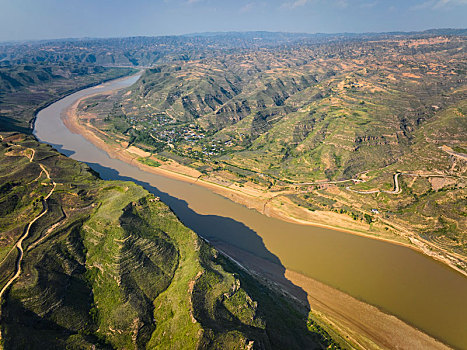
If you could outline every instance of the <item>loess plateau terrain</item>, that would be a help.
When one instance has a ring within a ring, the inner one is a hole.
[[[36,112],[75,91],[135,73],[141,76],[132,87],[78,100],[62,117],[68,127],[84,135],[110,155],[135,164],[145,170],[196,183],[265,214],[301,224],[323,225],[407,245],[420,250],[467,275],[467,30],[444,30],[422,32],[370,34],[210,33],[180,36],[58,40],[0,44],[0,346],[6,349],[155,349],[282,349],[363,348],[374,339],[371,324],[364,335],[345,331],[323,313],[310,310],[310,304],[298,299],[264,275],[246,269],[188,229],[160,199],[132,182],[103,180],[87,166],[62,155],[50,146],[38,142],[32,135]]]
[[[197,179],[245,192],[254,192],[259,202],[252,206],[266,213],[266,207],[281,211],[288,218],[330,224],[329,213],[337,213],[341,217],[334,226],[347,227],[348,218],[359,223],[359,231],[413,245],[465,272],[467,222],[466,218],[467,134],[466,36],[458,33],[450,35],[424,33],[415,35],[400,34],[330,40],[325,43],[303,39],[274,46],[240,48],[234,52],[223,50],[203,58],[172,62],[161,62],[146,70],[136,84],[121,93],[88,98],[78,106],[78,117],[81,123],[111,146],[128,150],[141,164],[170,169],[178,163],[177,170]]]

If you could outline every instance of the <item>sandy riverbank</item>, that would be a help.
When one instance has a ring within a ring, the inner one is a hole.
[[[241,267],[245,268],[251,273],[266,283],[283,291],[311,309],[314,315],[335,330],[348,342],[357,348],[366,349],[449,349],[449,347],[393,316],[385,313],[375,307],[358,300],[338,290],[328,286],[318,281],[254,255],[229,245],[213,242],[217,248],[235,261],[242,261]],[[303,290],[307,296],[307,300],[303,301]]]
[[[426,334],[400,320],[394,316],[384,313],[374,306],[367,304],[311,278],[290,270],[286,270],[285,277],[301,288],[307,293],[310,306],[314,312],[320,314],[323,319],[341,334],[352,340],[364,349],[449,349],[449,347]]]
[[[77,106],[82,101],[78,101],[62,116],[67,127],[74,132],[82,135],[98,147],[106,151],[111,157],[119,159],[136,166],[145,171],[203,186],[236,202],[257,210],[267,215],[300,224],[326,227],[346,232],[403,244],[383,237],[374,237],[363,232],[366,228],[350,219],[348,223],[336,213],[318,212],[307,213],[306,219],[312,218],[313,222],[300,219],[301,215],[295,211],[304,209],[296,207],[292,211],[293,203],[280,204],[276,203],[277,192],[272,194],[250,187],[225,186],[200,179],[201,174],[192,168],[188,168],[174,162],[164,163],[159,167],[152,167],[143,164],[136,159],[142,156],[147,156],[136,149],[127,150],[124,146],[112,141],[109,136],[92,126],[88,118],[78,119]],[[308,299],[313,310],[321,314],[324,319],[345,335],[364,348],[376,348],[380,347],[401,348],[401,344],[427,345],[431,348],[443,348],[444,346],[432,338],[399,320],[380,311],[376,308],[361,302],[345,294],[312,279],[292,271],[286,270],[285,275],[294,285],[299,286],[308,294]],[[340,226],[347,226],[352,229],[336,228],[336,224]],[[287,215],[288,209],[296,217]],[[232,254],[225,246],[223,251]],[[284,277],[283,270],[277,277]],[[272,280],[275,276],[266,273]]]
[[[105,151],[113,158],[119,159],[137,167],[144,171],[202,186],[235,202],[269,216],[293,223],[328,228],[343,232],[365,236],[370,238],[383,240],[413,248],[407,238],[405,243],[399,240],[378,236],[381,232],[364,233],[369,230],[369,225],[356,221],[349,217],[332,212],[322,211],[315,211],[311,212],[297,206],[282,196],[292,191],[270,192],[245,184],[241,187],[235,184],[223,184],[219,181],[203,178],[201,173],[194,169],[172,161],[163,161],[156,159],[162,166],[156,167],[146,165],[138,161],[138,158],[148,156],[147,152],[132,146],[128,148],[112,140],[111,136],[93,126],[90,121],[93,117],[92,115],[78,116],[77,108],[81,101],[95,95],[89,95],[75,102],[65,113],[62,118],[68,129],[83,136],[97,147]],[[276,202],[280,200],[280,206]]]

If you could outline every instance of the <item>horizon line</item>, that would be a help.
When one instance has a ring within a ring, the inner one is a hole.
[[[152,35],[132,35],[124,36],[94,37],[90,36],[78,37],[59,37],[55,38],[33,39],[12,40],[0,41],[0,44],[15,44],[41,42],[74,40],[78,41],[83,40],[102,40],[117,39],[140,38],[153,38],[176,37],[182,37],[191,36],[193,37],[210,35],[215,36],[226,34],[237,34],[260,33],[276,34],[299,35],[305,35],[309,36],[324,35],[332,36],[341,35],[386,35],[426,33],[433,31],[467,31],[467,27],[451,27],[449,28],[431,28],[420,30],[407,31],[399,30],[376,32],[325,32],[300,32],[278,31],[258,30],[236,31],[216,31],[196,32],[192,32],[180,34]]]

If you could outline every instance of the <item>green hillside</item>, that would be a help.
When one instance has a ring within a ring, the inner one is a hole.
[[[355,43],[323,44],[317,47],[294,47],[283,49],[250,51],[162,66],[147,70],[138,83],[118,103],[102,102],[108,104],[106,110],[95,103],[86,112],[106,112],[116,120],[108,129],[132,142],[139,143],[157,151],[171,143],[176,147],[171,151],[197,159],[204,154],[208,160],[228,161],[268,175],[297,182],[324,179],[347,179],[361,172],[380,168],[396,162],[399,157],[409,151],[414,132],[437,112],[465,99],[465,38],[459,37],[438,43],[438,38],[432,38],[434,44],[407,39]]]
[[[2,233],[0,244],[1,329],[2,343],[5,349],[83,348],[116,349],[273,349],[338,348],[337,343],[298,306],[258,282],[181,224],[169,208],[142,188],[130,182],[100,180],[86,165],[64,157],[47,145],[40,144],[31,137],[20,134],[3,133],[0,148],[0,229]],[[22,268],[16,278],[17,261]],[[25,253],[20,255],[17,244]]]
[[[85,125],[102,130],[108,143],[123,150],[132,145],[152,154],[135,158],[142,164],[161,168],[178,163],[196,169],[197,179],[258,194],[259,208],[277,210],[292,217],[318,222],[322,217],[336,220],[319,222],[417,246],[454,267],[467,271],[467,185],[467,137],[466,42],[465,29],[414,33],[343,35],[314,35],[267,33],[222,33],[175,37],[70,40],[0,45],[0,259],[1,345],[6,349],[144,349],[303,349],[348,347],[337,333],[309,313],[309,308],[257,280],[181,224],[166,205],[132,182],[102,181],[87,166],[63,156],[21,132],[30,133],[35,111],[77,89],[134,72],[132,67],[150,66],[134,86],[114,94],[87,98],[77,109]]]
[[[109,80],[130,74],[137,71],[130,68],[107,68],[90,64],[56,64],[42,61],[38,63],[25,64],[21,63],[10,65],[0,64],[0,131],[18,131],[28,133],[32,133],[32,125],[35,113],[39,109],[75,91]]]

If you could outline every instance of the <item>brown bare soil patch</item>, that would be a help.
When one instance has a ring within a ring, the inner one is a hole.
[[[436,177],[430,177],[429,180],[431,184],[433,190],[436,191],[445,187],[446,186],[456,183],[455,179]]]

